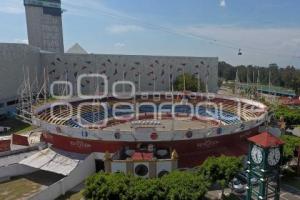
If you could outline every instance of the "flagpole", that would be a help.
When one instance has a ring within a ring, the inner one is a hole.
[[[270,76],[271,78],[271,73],[269,68],[269,96],[271,93],[271,79]]]
[[[186,90],[186,86],[185,73],[184,66],[183,68],[183,72],[184,86],[183,90],[184,88],[184,92]]]
[[[173,110],[174,106],[174,95],[173,82],[172,85],[172,106],[171,111],[172,123],[171,130],[174,131],[174,117],[173,113],[174,109]]]
[[[155,75],[154,75],[154,92],[156,91],[156,78]],[[154,73],[153,73],[154,74]]]
[[[171,71],[169,69],[169,91],[171,91]]]
[[[123,82],[122,89],[123,89],[123,94],[125,91],[125,83]],[[125,73],[123,69],[123,80],[124,82],[126,80],[125,79]]]
[[[200,93],[200,74],[198,70],[198,93]]]
[[[139,83],[138,88],[139,86],[139,92],[141,92],[141,88],[140,81],[141,83],[141,78],[140,69],[139,72]]]

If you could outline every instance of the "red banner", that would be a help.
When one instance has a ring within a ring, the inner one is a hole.
[[[28,137],[26,136],[14,134],[12,136],[12,143],[15,145],[29,146]]]
[[[10,151],[10,148],[11,140],[0,140],[0,152],[9,151]]]

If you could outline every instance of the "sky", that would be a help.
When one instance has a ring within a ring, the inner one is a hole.
[[[62,0],[62,6],[65,11],[63,15],[64,38],[65,48],[67,49],[77,42],[90,53],[149,55],[194,56],[203,57],[207,56],[218,57],[220,61],[225,61],[234,65],[251,65],[267,66],[271,63],[277,63],[281,68],[291,64],[300,69],[300,1],[292,0],[182,0]],[[0,0],[0,42],[27,43],[26,22],[22,0]],[[239,48],[243,55],[238,56]]]

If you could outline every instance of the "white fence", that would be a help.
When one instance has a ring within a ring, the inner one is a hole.
[[[95,166],[95,161],[94,156],[95,155],[91,154],[71,172],[68,176],[53,184],[48,187],[32,197],[29,199],[36,200],[51,200],[55,199],[60,196],[65,194],[65,193],[79,184],[83,181],[85,180],[85,178],[92,174],[96,171]]]

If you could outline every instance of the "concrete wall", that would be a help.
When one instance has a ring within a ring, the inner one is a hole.
[[[198,57],[181,57],[159,56],[145,56],[123,55],[103,55],[99,54],[95,55],[91,54],[50,54],[44,53],[41,58],[44,67],[46,67],[49,75],[50,82],[67,79],[73,83],[74,90],[77,91],[76,85],[77,77],[81,74],[87,74],[94,73],[105,74],[108,78],[109,91],[111,91],[113,83],[119,80],[127,80],[135,83],[137,91],[139,88],[139,72],[140,74],[141,86],[141,91],[162,91],[171,90],[171,82],[175,80],[177,76],[182,74],[184,72],[196,75],[199,73],[201,79],[204,83],[206,79],[206,74],[208,74],[208,88],[210,92],[216,92],[218,88],[217,86],[218,70],[218,58]],[[94,79],[89,79],[82,82],[81,87],[83,92],[93,91],[96,85]],[[102,90],[101,86],[102,82],[100,80],[98,83],[100,90]],[[171,74],[173,78],[169,78]],[[95,92],[90,93],[95,94]]]
[[[38,170],[39,169],[37,169],[20,164],[15,164],[7,166],[3,167],[0,167],[0,180],[5,180],[11,177],[15,177],[18,176],[32,173]]]
[[[40,62],[40,56],[39,49],[33,47],[28,45],[22,44],[5,44],[1,43],[0,46],[0,104],[4,104],[4,106],[0,106],[0,114],[6,110],[7,110],[6,102],[17,99],[18,91],[24,80],[24,69],[29,71],[30,77],[32,84],[41,73]]]
[[[49,53],[42,52],[37,48],[29,45],[21,44],[0,44],[0,116],[9,110],[13,111],[15,105],[8,106],[7,102],[18,99],[18,91],[24,80],[24,70],[29,71],[31,84],[35,86],[39,85],[43,83],[43,72],[45,67],[50,83],[57,80],[67,80],[71,81],[74,87],[74,95],[77,95],[77,77],[81,74],[89,74],[93,73],[104,74],[108,77],[109,92],[112,90],[112,84],[123,79],[134,83],[138,92],[139,88],[139,79],[141,91],[164,91],[171,90],[171,82],[175,80],[177,76],[185,72],[198,76],[199,72],[201,80],[205,82],[206,78],[206,74],[208,74],[208,88],[210,92],[216,92],[218,88],[217,86],[218,68],[218,59],[216,58],[158,56],[117,55],[91,54],[71,54]],[[84,79],[81,84],[81,90],[86,94],[95,94],[96,83],[95,79]],[[98,81],[99,90],[103,90],[102,85],[102,81]],[[122,89],[121,85],[116,89]],[[32,84],[37,81],[39,84]]]
[[[34,200],[52,200],[57,198],[62,195],[63,195],[68,191],[84,181],[85,179],[96,171],[95,166],[95,164],[94,155],[92,154],[89,156],[81,163],[66,177],[57,182],[45,189],[40,192],[34,196],[29,199]]]

